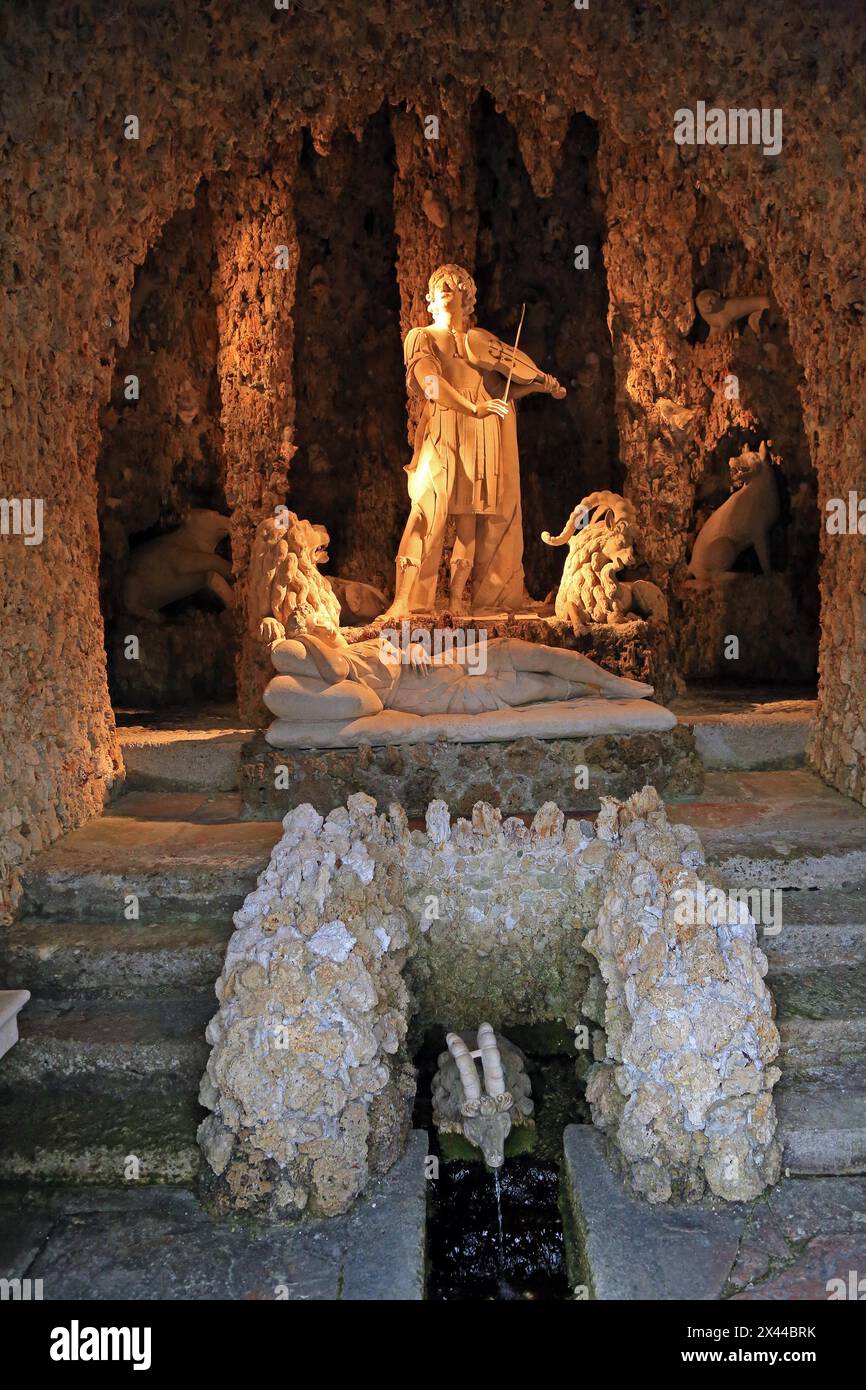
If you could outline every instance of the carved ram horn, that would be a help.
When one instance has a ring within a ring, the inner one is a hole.
[[[547,546],[560,546],[568,543],[577,530],[584,524],[584,519],[588,515],[586,507],[581,501],[574,509],[570,515],[563,530],[559,535],[553,537],[548,530],[541,533],[541,539]]]
[[[503,1095],[506,1089],[503,1068],[498,1044],[492,1026],[488,1023],[483,1023],[478,1027],[477,1037],[481,1058],[486,1090],[489,1096],[495,1098]]]
[[[447,1033],[446,1038],[446,1044],[449,1052],[455,1062],[463,1089],[465,1101],[470,1102],[479,1102],[481,1098],[481,1087],[476,1067],[468,1048],[459,1035],[455,1033]]]

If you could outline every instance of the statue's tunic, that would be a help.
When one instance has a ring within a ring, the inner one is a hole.
[[[474,597],[485,606],[518,607],[524,596],[517,437],[514,411],[503,421],[493,415],[479,419],[450,409],[429,396],[416,433],[413,457],[407,468],[409,497],[422,513],[426,524],[424,554],[414,593],[413,610],[433,610],[447,515],[474,514],[478,520],[478,549],[473,580]],[[407,334],[404,344],[407,390],[411,396],[426,396],[418,378],[441,376],[462,395],[476,403],[502,392],[502,377],[484,373],[471,366],[461,351],[450,356],[443,353],[429,329],[416,327]]]
[[[435,509],[444,505],[448,514],[496,515],[501,467],[501,431],[497,417],[476,418],[443,406],[433,396],[429,396],[418,427],[413,457],[406,470],[409,475],[409,491],[412,501],[423,510],[431,530],[435,520]],[[408,333],[404,345],[408,393],[418,396],[426,395],[417,376],[443,377],[455,390],[474,403],[491,398],[481,373],[461,355],[445,356],[431,332],[419,327]]]

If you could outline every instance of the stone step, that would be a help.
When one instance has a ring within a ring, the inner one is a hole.
[[[784,921],[784,904],[782,928],[778,935],[759,934],[759,942],[769,961],[767,982],[774,994],[780,1019],[785,1020],[800,1017],[816,1020],[855,1020],[866,1012],[866,925],[823,924],[811,925]]]
[[[782,921],[787,925],[816,927],[823,926],[866,926],[866,891],[860,890],[830,889],[804,891],[792,890],[784,891],[782,899]]]
[[[242,726],[236,710],[229,706],[216,706],[212,708],[178,711],[117,711],[118,737],[123,756],[126,790],[167,791],[202,791],[225,792],[239,790],[241,750],[254,731]]]
[[[57,1079],[93,1075],[124,1077],[134,1086],[143,1078],[165,1075],[195,1095],[210,1050],[204,1035],[208,1021],[217,1011],[218,1003],[212,989],[205,994],[196,994],[183,1001],[94,999],[73,1002],[33,1000],[21,1017],[19,1045],[3,1065],[2,1083],[52,1084]]]
[[[669,707],[677,714],[679,721],[692,731],[699,754],[706,769],[764,770],[797,768],[804,765],[816,703],[808,692],[779,695],[779,690],[719,689],[696,687],[671,701]]]
[[[189,1185],[194,1181],[201,1163],[196,1139],[197,1127],[205,1113],[187,1088],[179,1088],[170,1081],[137,1081],[133,1087],[116,1078],[76,1077],[61,1084],[37,1087],[0,1085],[0,1180],[71,1183],[97,1183],[132,1186],[133,1159],[138,1159],[138,1184],[158,1183]]]
[[[17,922],[0,932],[0,978],[12,984],[25,983],[38,998],[64,999],[75,995],[173,999],[187,997],[190,991],[212,989],[222,969],[226,947],[233,928],[228,917],[224,923],[181,919],[149,925],[129,921],[121,925],[97,921],[79,922],[27,918]]]
[[[860,1059],[801,1073],[796,1071],[785,1073],[774,1092],[780,1139],[783,1145],[783,1167],[791,1175],[854,1174],[866,1172],[866,1068]]]
[[[802,1016],[776,1017],[781,1039],[780,1064],[785,1074],[795,1071],[823,1069],[838,1063],[859,1059],[866,1077],[866,1013],[858,1016],[812,1018]]]
[[[131,792],[114,802],[104,815],[62,838],[54,847],[30,861],[23,876],[25,891],[24,915],[75,920],[95,919],[125,925],[132,895],[137,900],[138,922],[153,925],[178,916],[228,921],[254,884],[282,830],[279,822],[241,822],[239,797],[233,794]]]
[[[749,772],[716,771],[708,773],[700,800],[673,802],[667,806],[670,819],[692,825],[700,834],[709,863],[717,869],[732,888],[853,890],[866,883],[866,809],[825,785],[814,773],[804,770]]]
[[[813,1019],[839,1020],[854,1019],[863,1014],[863,1002],[866,997],[866,964],[862,961],[855,965],[816,968],[811,972],[801,970],[768,972],[767,983],[774,995],[780,1019],[803,1017]]]

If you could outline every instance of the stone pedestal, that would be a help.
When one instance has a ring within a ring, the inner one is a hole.
[[[502,742],[472,743],[437,742],[383,746],[362,745],[352,749],[273,749],[260,736],[246,744],[242,752],[240,785],[243,818],[269,820],[283,817],[293,807],[308,802],[324,815],[360,790],[385,806],[397,800],[412,817],[423,815],[431,799],[446,799],[456,815],[470,815],[476,802],[483,800],[514,816],[552,799],[569,815],[598,809],[602,795],[626,796],[650,783],[666,798],[699,793],[703,785],[703,769],[690,732],[681,726],[669,731],[543,740],[531,736]]]

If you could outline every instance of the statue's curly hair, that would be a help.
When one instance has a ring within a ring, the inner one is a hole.
[[[457,286],[463,297],[463,305],[466,318],[470,321],[474,316],[477,293],[477,289],[473,276],[463,267],[454,263],[447,263],[436,268],[429,277],[426,300],[429,309],[432,303],[436,288],[446,278],[456,280]]]

